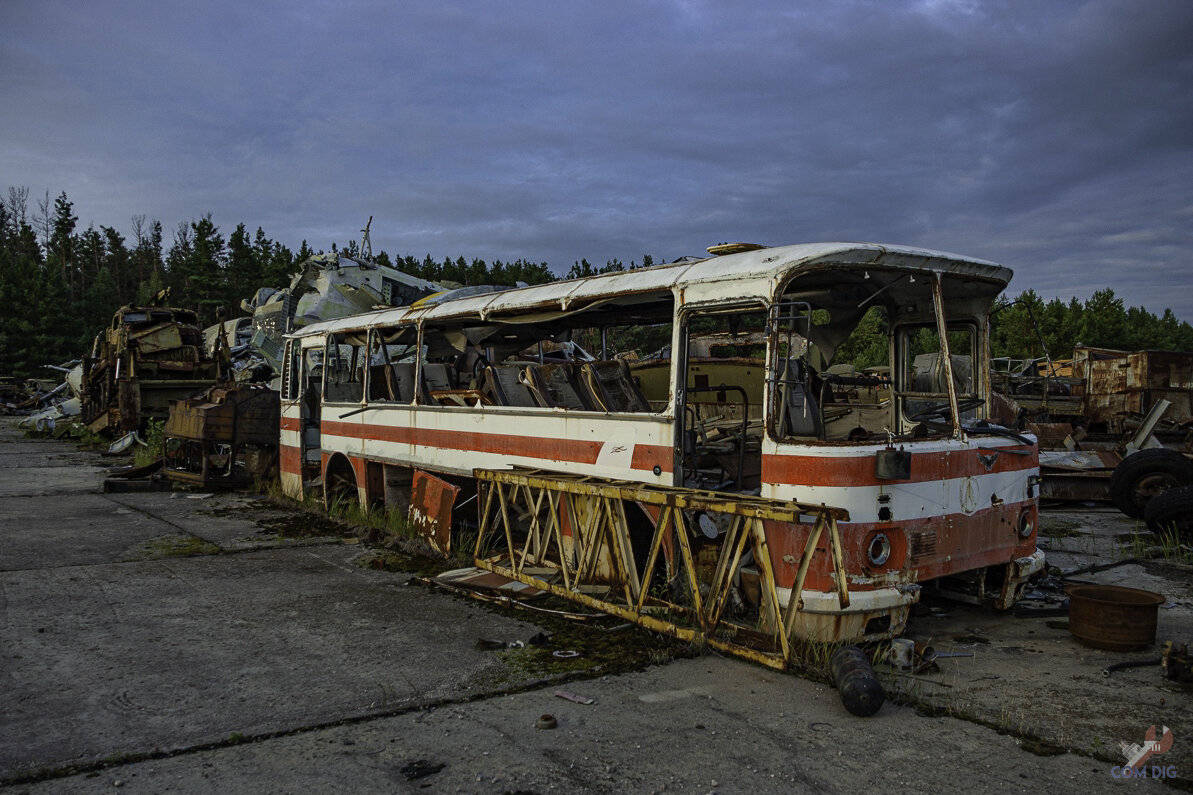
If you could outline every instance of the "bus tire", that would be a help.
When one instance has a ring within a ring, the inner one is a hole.
[[[1167,490],[1148,501],[1145,511],[1145,516],[1149,529],[1158,532],[1173,530],[1185,537],[1193,537],[1193,486],[1184,486]]]
[[[1113,472],[1110,483],[1109,492],[1111,500],[1123,513],[1133,518],[1143,518],[1147,503],[1156,496],[1172,488],[1193,484],[1193,462],[1178,452],[1164,448],[1154,448],[1137,451],[1123,459]]]

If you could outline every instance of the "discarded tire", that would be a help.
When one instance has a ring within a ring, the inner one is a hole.
[[[1193,537],[1193,486],[1184,486],[1166,491],[1156,496],[1147,503],[1145,510],[1145,518],[1150,529],[1157,532],[1174,530],[1186,536]]]
[[[844,646],[834,652],[830,660],[830,664],[834,680],[844,706],[850,713],[862,717],[869,717],[879,710],[885,699],[885,693],[875,674],[866,654],[855,646]]]
[[[1121,461],[1112,474],[1109,490],[1111,501],[1124,513],[1133,518],[1144,518],[1146,505],[1153,498],[1173,488],[1193,484],[1193,462],[1178,452],[1163,448],[1155,448],[1137,451]]]

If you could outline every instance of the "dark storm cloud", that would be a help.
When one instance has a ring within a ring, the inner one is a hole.
[[[242,220],[288,242],[344,240],[375,214],[375,244],[402,253],[544,259],[563,269],[574,259],[694,254],[713,241],[747,239],[773,243],[834,239],[880,240],[954,250],[1003,262],[1017,269],[1015,287],[1068,296],[1110,285],[1130,301],[1193,316],[1193,272],[1187,254],[1193,242],[1193,56],[1193,5],[1186,2],[936,2],[720,4],[689,2],[566,4],[211,3],[164,12],[159,5],[7,3],[0,7],[0,91],[9,112],[0,117],[0,182],[68,190],[84,221],[120,225],[134,212],[159,216],[166,224],[210,210],[225,229]]]

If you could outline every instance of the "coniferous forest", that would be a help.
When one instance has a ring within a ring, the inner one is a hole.
[[[47,374],[41,366],[86,354],[96,333],[121,305],[144,303],[164,287],[171,288],[170,304],[197,310],[204,324],[214,323],[221,308],[229,318],[242,314],[239,303],[262,287],[284,287],[299,263],[317,252],[304,239],[296,250],[241,222],[227,234],[213,223],[210,213],[165,232],[160,222],[136,215],[125,232],[110,226],[79,228],[78,217],[67,193],[32,198],[27,188],[9,188],[0,206],[0,374],[24,377]],[[1193,327],[1166,308],[1158,314],[1144,307],[1127,307],[1109,286],[1085,300],[1044,300],[1031,289],[1011,298],[993,315],[992,354],[1031,359],[1043,355],[1043,346],[1053,358],[1069,357],[1076,343],[1127,350],[1150,349],[1193,351]],[[544,262],[486,260],[462,257],[439,259],[375,252],[374,260],[429,280],[471,284],[537,283],[640,266],[613,259],[597,267],[584,260],[576,261],[561,278]],[[882,314],[872,310],[836,357],[861,367],[881,363],[887,357]],[[332,241],[329,248],[356,256],[356,241],[340,246]],[[651,255],[643,256],[641,267],[657,263]]]

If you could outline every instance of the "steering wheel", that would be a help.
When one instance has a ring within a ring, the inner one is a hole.
[[[951,416],[951,406],[949,402],[934,403],[910,416],[911,420],[916,422],[936,420],[948,420]],[[985,405],[985,400],[979,397],[963,398],[958,401],[958,410],[961,414]]]

